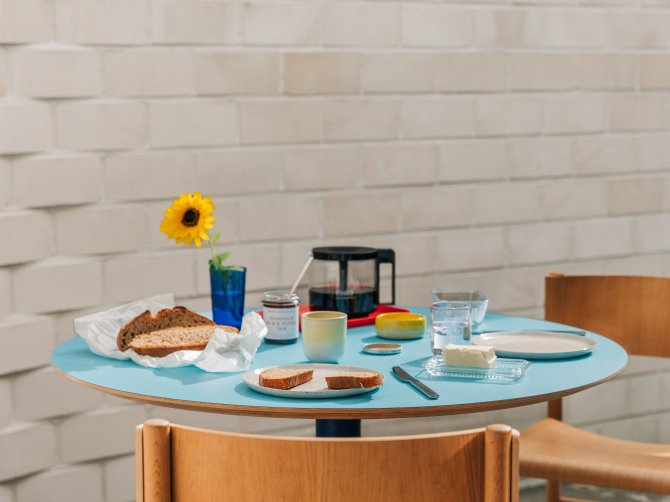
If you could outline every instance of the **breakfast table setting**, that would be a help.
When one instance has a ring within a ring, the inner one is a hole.
[[[360,419],[424,417],[495,410],[542,402],[575,393],[608,380],[624,369],[628,358],[622,347],[606,338],[590,332],[580,335],[595,342],[591,352],[582,356],[565,359],[544,359],[532,360],[522,376],[514,381],[496,381],[489,378],[430,375],[422,364],[433,359],[426,336],[409,340],[393,340],[403,348],[398,354],[371,354],[363,350],[363,345],[386,343],[387,339],[377,337],[374,324],[348,329],[345,351],[337,365],[337,371],[351,372],[361,368],[382,374],[384,380],[380,386],[349,396],[329,395],[323,384],[318,390],[304,390],[310,396],[297,396],[301,391],[300,386],[284,391],[285,395],[272,395],[259,392],[251,379],[267,368],[284,365],[327,365],[308,362],[300,344],[280,345],[261,343],[248,371],[209,373],[191,365],[171,368],[152,368],[140,366],[130,360],[117,360],[94,355],[80,336],[64,342],[53,353],[53,363],[57,370],[74,381],[109,393],[143,402],[199,411],[240,415],[286,418],[311,418],[317,420],[317,432],[335,434],[360,433]],[[521,331],[530,330],[537,332],[568,327],[533,319],[489,313],[482,324],[487,330]],[[440,395],[433,400],[393,375],[391,369],[399,366]],[[412,312],[428,315],[428,308],[411,308]],[[315,397],[313,392],[322,392],[326,395]]]
[[[490,411],[550,401],[601,384],[625,369],[628,354],[620,345],[599,334],[542,320],[489,312],[486,294],[474,289],[437,288],[426,292],[428,307],[398,306],[395,300],[395,251],[361,246],[330,246],[313,248],[291,289],[264,292],[261,306],[244,308],[246,267],[223,264],[230,253],[216,253],[211,200],[198,194],[182,194],[165,213],[161,230],[179,243],[211,246],[210,270],[212,311],[196,313],[176,303],[172,294],[158,295],[83,316],[73,320],[76,336],[54,348],[51,362],[59,373],[79,384],[136,401],[190,410],[237,415],[315,419],[316,437],[348,437],[361,435],[361,420],[424,417]],[[381,266],[391,266],[389,303],[382,302]],[[302,299],[295,291],[308,273],[308,292]]]

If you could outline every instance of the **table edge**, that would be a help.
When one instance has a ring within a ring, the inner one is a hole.
[[[556,392],[511,399],[471,404],[452,404],[441,406],[435,406],[399,408],[338,409],[277,407],[233,405],[214,403],[206,403],[151,396],[121,391],[86,382],[62,371],[52,363],[51,365],[57,373],[76,383],[123,398],[139,402],[193,411],[247,416],[281,418],[326,419],[396,419],[454,415],[506,409],[546,402],[571,395],[611,380],[622,373],[628,365],[628,358],[625,364],[616,372],[604,378],[582,386]]]

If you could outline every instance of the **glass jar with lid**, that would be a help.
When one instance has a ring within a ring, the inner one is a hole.
[[[264,293],[262,298],[263,310],[263,317],[268,330],[265,340],[268,343],[285,344],[295,343],[298,339],[299,323],[299,298],[297,294],[284,291],[270,291]]]

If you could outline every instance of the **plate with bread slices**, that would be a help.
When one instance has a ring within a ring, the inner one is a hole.
[[[345,397],[357,395],[373,391],[382,386],[384,378],[382,374],[376,371],[359,367],[334,364],[303,363],[299,364],[274,366],[257,369],[244,374],[244,381],[252,389],[258,392],[274,396],[292,398],[319,399]]]

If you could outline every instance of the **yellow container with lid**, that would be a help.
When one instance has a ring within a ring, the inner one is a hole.
[[[421,338],[425,332],[426,324],[426,317],[420,314],[405,312],[380,313],[375,319],[375,326],[377,335],[381,338],[400,340],[398,339],[412,339]]]

